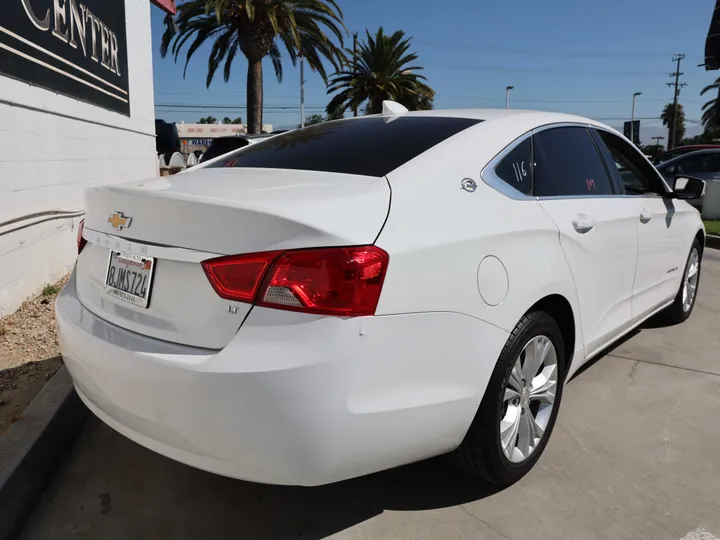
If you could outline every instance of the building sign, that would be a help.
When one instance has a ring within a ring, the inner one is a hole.
[[[183,145],[190,146],[204,146],[208,147],[212,144],[213,140],[214,139],[186,139],[182,141]]]
[[[125,0],[2,0],[2,14],[0,18],[0,73],[125,115],[130,115],[130,105],[125,10]]]

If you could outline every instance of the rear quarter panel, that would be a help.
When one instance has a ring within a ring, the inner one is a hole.
[[[576,319],[575,349],[582,346],[577,300],[573,280],[559,243],[559,234],[555,225],[535,200],[512,200],[482,182],[481,171],[487,163],[521,133],[510,117],[500,122],[489,122],[470,129],[444,142],[388,175],[392,191],[391,208],[387,222],[376,243],[390,254],[390,264],[377,310],[377,315],[441,311],[461,313],[485,321],[510,332],[533,304],[548,295],[559,294],[569,301]],[[507,294],[502,298],[502,278],[487,284],[479,273],[481,262],[487,257],[495,257],[501,261],[507,276]],[[477,182],[477,190],[471,193],[461,189],[461,181],[468,178]],[[496,305],[491,305],[482,299],[481,288],[484,295],[503,299]]]

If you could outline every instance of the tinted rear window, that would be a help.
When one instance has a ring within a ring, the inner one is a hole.
[[[232,154],[212,165],[208,168],[231,167],[290,169],[343,173],[379,177],[387,174],[448,138],[483,121],[474,119],[412,116],[392,118],[384,117],[372,117],[344,120],[316,125],[277,136]]]
[[[239,138],[216,139],[210,146],[204,155],[202,161],[208,161],[215,158],[248,145],[248,141],[246,139],[238,137]]]

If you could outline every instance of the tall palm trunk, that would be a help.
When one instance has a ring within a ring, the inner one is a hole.
[[[370,100],[370,114],[380,114],[382,111],[383,96],[374,93]]]
[[[248,59],[247,91],[248,123],[247,130],[249,134],[262,134],[263,91],[263,83],[262,58],[255,60]]]

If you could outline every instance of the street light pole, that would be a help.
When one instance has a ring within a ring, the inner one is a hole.
[[[631,136],[631,142],[635,143],[634,123],[635,119],[635,112],[636,100],[637,96],[641,95],[643,92],[635,92],[633,95],[632,107],[631,120],[630,132]],[[639,132],[638,135],[639,138]]]
[[[666,138],[663,136],[655,136],[650,138],[656,141],[656,143],[655,145],[658,149],[659,151],[660,144],[660,140],[662,140]]]
[[[509,107],[509,98],[510,92],[513,88],[514,90],[514,86],[507,86],[506,89],[506,96],[505,109],[508,109]]]

